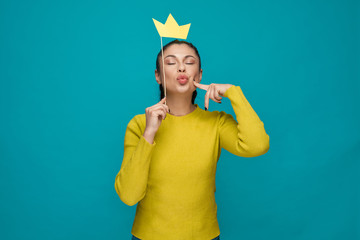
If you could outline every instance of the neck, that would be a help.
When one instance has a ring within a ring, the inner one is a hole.
[[[191,98],[174,98],[167,95],[167,98],[166,103],[170,110],[170,112],[169,114],[176,116],[181,116],[186,115],[192,112],[196,109],[196,106],[191,102]]]

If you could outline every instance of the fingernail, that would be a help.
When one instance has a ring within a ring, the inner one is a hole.
[[[205,111],[207,111],[207,108],[205,106]]]

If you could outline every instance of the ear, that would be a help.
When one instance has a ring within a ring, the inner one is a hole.
[[[200,83],[202,78],[202,74],[203,70],[201,68],[199,76],[199,83]]]
[[[161,84],[160,74],[155,68],[155,77],[158,84]]]

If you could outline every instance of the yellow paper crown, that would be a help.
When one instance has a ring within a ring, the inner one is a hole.
[[[163,24],[152,18],[159,34],[162,37],[177,38],[186,39],[188,34],[189,29],[191,24],[190,23],[186,25],[179,26],[173,17],[170,12],[165,24]]]

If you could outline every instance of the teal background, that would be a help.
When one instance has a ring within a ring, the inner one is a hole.
[[[230,83],[241,87],[246,97],[263,122],[270,139],[270,150],[264,155],[254,158],[237,157],[224,150],[218,163],[216,196],[221,239],[267,240],[360,239],[359,202],[360,119],[359,50],[359,1],[310,0],[286,1],[152,1],[130,2],[116,1],[25,1],[13,0],[0,3],[0,173],[1,194],[0,215],[0,239],[131,239],[131,230],[136,208],[125,205],[115,192],[114,181],[122,161],[124,136],[127,123],[136,114],[145,113],[145,108],[159,102],[159,90],[154,75],[156,55],[160,49],[160,38],[153,23],[152,18],[164,23],[170,12],[180,25],[191,23],[188,40],[198,48],[202,59],[203,77],[202,83]],[[234,115],[229,99],[224,99],[221,105],[210,100],[209,111],[222,110]],[[196,102],[203,109],[205,92],[199,88]],[[163,39],[165,44],[174,39]]]

